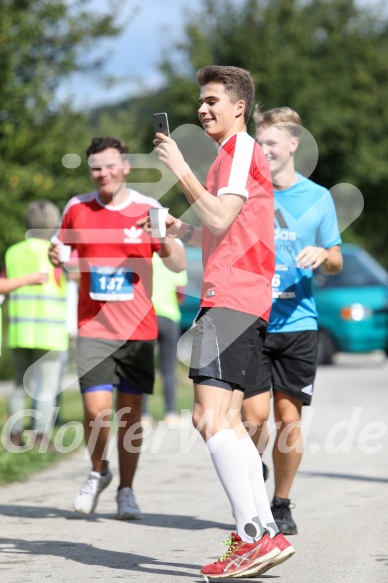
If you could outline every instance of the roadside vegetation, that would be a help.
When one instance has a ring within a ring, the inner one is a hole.
[[[51,443],[55,445],[57,451],[42,452],[37,448],[28,446],[29,441],[33,436],[27,422],[24,439],[29,451],[12,452],[0,442],[0,486],[14,482],[22,482],[26,480],[33,474],[61,462],[67,457],[84,446],[81,430],[82,418],[82,402],[80,394],[76,390],[62,392],[60,406],[60,423],[53,429]],[[187,377],[187,368],[182,365],[178,365],[178,382],[177,401],[178,411],[192,409],[193,399],[193,394],[191,382]],[[159,373],[157,372],[155,387],[155,394],[149,399],[149,411],[155,421],[162,420],[164,416],[163,395],[161,380]],[[0,397],[0,432],[4,442],[3,430],[7,420],[7,397]],[[31,404],[26,401],[26,410]]]
[[[152,115],[155,111],[167,111],[172,132],[183,124],[198,124],[195,71],[200,67],[211,64],[240,66],[251,71],[256,87],[256,101],[266,109],[287,105],[298,111],[305,127],[315,137],[319,150],[319,159],[311,179],[328,188],[344,183],[352,184],[361,191],[365,203],[364,212],[343,233],[344,241],[360,243],[387,267],[385,243],[388,175],[386,156],[388,149],[388,110],[386,106],[388,86],[388,14],[386,2],[361,3],[356,0],[226,0],[203,0],[190,6],[179,40],[168,36],[159,67],[163,81],[160,87],[147,91],[123,91],[120,101],[92,109],[87,105],[75,108],[71,95],[59,103],[58,90],[62,83],[80,73],[96,76],[102,86],[121,82],[102,73],[101,65],[109,61],[109,50],[95,58],[90,48],[116,38],[127,28],[133,27],[136,8],[131,2],[109,0],[105,13],[95,10],[92,1],[77,2],[32,0],[28,3],[11,0],[3,3],[0,24],[1,67],[0,74],[0,193],[2,208],[0,219],[0,264],[6,248],[23,238],[25,233],[24,217],[27,204],[38,198],[49,198],[62,209],[70,197],[91,189],[85,150],[92,137],[98,135],[117,135],[128,143],[131,153],[149,153],[152,149],[153,130]],[[178,217],[188,208],[178,186],[173,186],[160,200]],[[158,179],[153,169],[133,168],[130,183],[149,183],[151,191]],[[342,205],[346,217],[353,206],[350,196]],[[248,131],[254,132],[252,120]]]

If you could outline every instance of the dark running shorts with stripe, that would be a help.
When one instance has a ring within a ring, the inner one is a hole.
[[[267,323],[256,316],[225,308],[202,308],[199,313],[193,326],[193,345],[189,375],[194,381],[201,378],[216,379],[223,381],[231,385],[231,388],[256,387],[258,383],[259,367],[263,344],[266,333]]]
[[[122,378],[125,382],[126,392],[136,392],[140,391],[152,395],[154,382],[154,341],[119,341],[82,337],[77,338],[77,364],[81,393],[92,387],[104,385],[118,385]]]
[[[317,331],[313,330],[306,331],[268,334],[263,349],[263,354],[260,366],[260,381],[255,389],[245,390],[244,399],[269,391],[271,389],[284,393],[300,400],[305,405],[310,405],[312,400],[313,388],[317,367]]]

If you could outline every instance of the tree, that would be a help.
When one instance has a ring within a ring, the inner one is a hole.
[[[345,181],[361,189],[366,205],[361,216],[344,234],[346,240],[359,240],[386,264],[385,238],[388,203],[385,195],[388,185],[388,165],[385,160],[388,149],[388,58],[388,16],[385,10],[364,10],[352,0],[246,0],[242,2],[204,0],[199,9],[187,15],[184,42],[177,47],[185,66],[178,68],[170,55],[174,54],[170,46],[161,67],[167,81],[162,89],[142,100],[140,112],[151,113],[152,104],[157,102],[159,111],[169,111],[172,127],[189,122],[196,123],[195,70],[201,66],[212,64],[240,66],[249,70],[255,79],[257,100],[266,109],[287,104],[300,113],[305,127],[312,133],[318,143],[319,161],[312,178],[329,188]],[[140,102],[131,102],[131,106],[136,109]]]
[[[28,202],[37,198],[49,198],[62,209],[70,196],[86,188],[87,173],[84,166],[80,169],[66,169],[61,161],[66,152],[80,155],[92,131],[87,126],[87,114],[73,111],[70,104],[59,104],[54,97],[59,84],[65,77],[85,68],[98,70],[100,62],[96,59],[86,57],[91,46],[102,39],[118,35],[121,29],[115,20],[114,2],[110,14],[104,14],[92,11],[88,0],[73,2],[62,0],[1,0],[2,15],[0,21],[0,188],[2,212],[0,216],[0,251],[1,257],[9,245],[22,238],[25,232],[24,216]]]

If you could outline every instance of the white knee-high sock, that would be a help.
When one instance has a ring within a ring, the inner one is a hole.
[[[230,502],[236,522],[236,530],[238,535],[246,542],[252,543],[260,538],[261,534],[254,519],[257,515],[255,500],[253,496],[248,471],[248,465],[239,440],[232,429],[226,429],[217,433],[206,442],[206,445],[219,478],[225,492]]]
[[[271,537],[275,535],[279,530],[273,517],[262,473],[262,461],[259,453],[251,438],[249,436],[240,440],[240,444],[241,450],[244,454],[248,468],[251,490],[255,503],[256,509],[256,513],[259,519],[261,526],[269,530]]]

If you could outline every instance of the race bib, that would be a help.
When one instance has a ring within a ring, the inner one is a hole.
[[[283,264],[276,264],[275,269],[275,274],[272,281],[272,295],[273,299],[294,299],[296,294],[295,289],[295,285],[297,273],[297,269],[296,267]]]
[[[125,301],[132,300],[134,296],[133,281],[133,272],[128,270],[128,268],[121,268],[90,266],[90,296],[93,300],[104,301]]]

